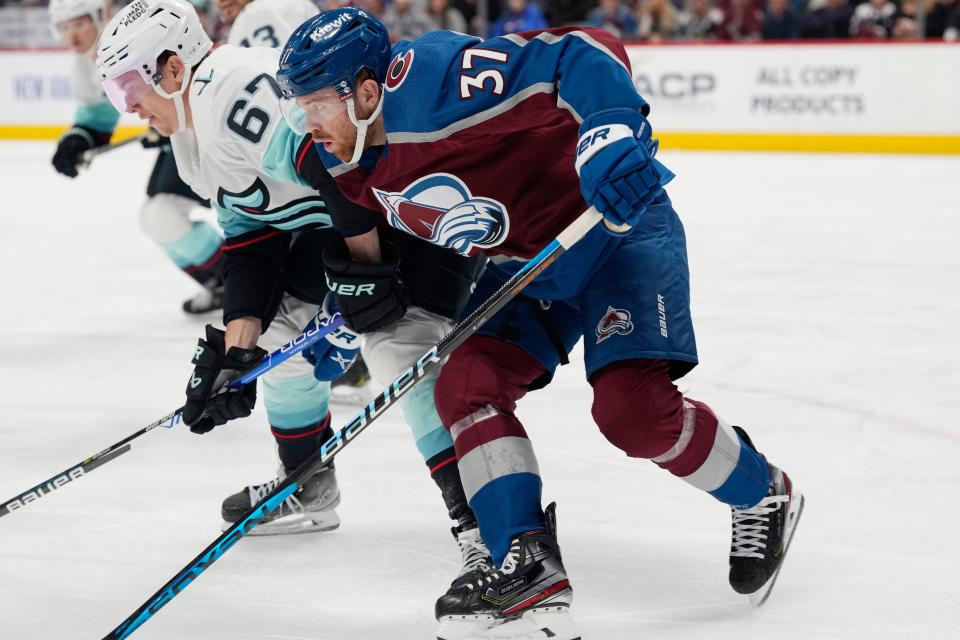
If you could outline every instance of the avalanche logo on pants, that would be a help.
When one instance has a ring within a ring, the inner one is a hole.
[[[453,175],[445,173],[436,173],[417,180],[400,192],[389,192],[373,189],[374,194],[386,212],[389,224],[398,229],[444,247],[452,249],[464,255],[469,255],[476,250],[489,249],[503,242],[509,233],[509,217],[503,204],[493,199],[473,196],[463,181]]]
[[[596,333],[597,337],[596,344],[599,344],[611,336],[619,334],[626,335],[632,332],[634,328],[629,311],[622,309],[616,309],[608,305],[608,310],[601,319],[596,328]]]

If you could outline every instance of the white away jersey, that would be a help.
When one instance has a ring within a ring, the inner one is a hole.
[[[214,50],[199,66],[188,89],[194,129],[173,134],[171,140],[181,177],[198,193],[210,199],[226,236],[230,238],[268,227],[285,230],[332,226],[323,201],[311,187],[272,177],[263,169],[269,164],[289,164],[289,146],[297,144],[297,138],[283,120],[279,103],[279,91],[273,76],[278,66],[280,50],[261,47],[243,48],[226,45]]]
[[[120,115],[105,96],[101,81],[101,77],[93,60],[87,54],[73,55],[73,63],[71,71],[71,87],[77,103],[74,118],[74,124],[108,134],[113,132]]]
[[[94,61],[86,54],[72,56],[71,82],[74,95],[79,105],[91,105],[98,104],[106,99],[101,82],[101,76],[97,69]]]
[[[284,46],[289,37],[298,26],[319,12],[318,7],[310,0],[255,0],[245,6],[236,17],[228,35],[227,44],[245,47],[263,47],[280,48]]]

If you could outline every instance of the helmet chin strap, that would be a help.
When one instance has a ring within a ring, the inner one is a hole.
[[[347,101],[347,109],[348,115],[351,121],[357,128],[357,137],[352,157],[348,164],[354,164],[358,162],[363,153],[367,132],[369,125],[373,123],[380,114],[383,106],[385,93],[381,88],[380,94],[377,105],[372,114],[367,118],[363,120],[357,120],[354,102],[353,98]]]
[[[187,126],[184,101],[183,96],[187,89],[192,75],[189,71],[185,69],[180,87],[175,93],[169,93],[162,89],[159,84],[155,85],[155,89],[158,94],[165,98],[172,99],[177,113],[177,128],[174,132],[180,132],[186,130]]]

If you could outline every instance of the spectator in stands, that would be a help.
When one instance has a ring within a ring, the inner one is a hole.
[[[919,24],[917,20],[917,0],[902,0],[894,19],[894,24],[892,35],[895,39],[942,38],[946,30],[952,1],[934,0],[925,0],[926,15],[925,20],[925,33],[921,35],[919,31]]]
[[[896,5],[888,0],[869,0],[855,7],[850,26],[850,32],[853,37],[863,39],[885,39],[890,37],[893,28],[895,15],[897,11]]]
[[[395,41],[408,39],[413,40],[434,28],[433,23],[419,4],[415,4],[412,0],[395,0],[384,9],[382,21],[387,28],[391,38]]]
[[[723,12],[718,8],[714,6],[712,0],[691,0],[689,12],[681,15],[679,22],[679,35],[681,39],[692,41],[712,41],[717,39],[719,28],[723,21]]]
[[[650,42],[661,42],[674,39],[679,31],[679,17],[676,9],[670,0],[641,0],[639,11],[639,17],[637,35],[639,39]]]
[[[549,26],[547,21],[539,7],[524,0],[507,0],[506,5],[497,21],[490,28],[490,37],[496,37],[512,33],[540,29],[545,29]]]
[[[468,33],[468,29],[465,17],[459,10],[448,5],[448,0],[428,0],[427,9],[427,14],[433,23],[433,29],[449,30],[464,33]]]
[[[729,9],[719,30],[719,35],[722,40],[739,41],[757,40],[760,36],[762,25],[762,14],[755,7],[752,0],[731,0]]]
[[[382,21],[385,10],[385,0],[359,0],[354,4],[373,15]]]
[[[809,13],[803,23],[801,31],[801,37],[811,39],[841,39],[850,37],[850,26],[853,10],[847,0],[827,0],[826,5],[816,9]]]
[[[630,9],[620,3],[620,0],[599,0],[598,6],[589,12],[586,23],[591,26],[605,29],[622,40],[627,41],[636,38],[637,21]]]
[[[541,0],[545,2],[544,7],[550,23],[557,26],[584,22],[591,11],[596,8],[599,0]],[[635,0],[619,0],[633,11]]]
[[[799,20],[792,10],[790,0],[768,0],[767,6],[764,13],[761,34],[763,40],[787,40],[797,38],[799,34]]]
[[[960,40],[960,2],[955,2],[952,10],[949,14],[946,23],[946,28],[943,37],[944,40],[954,42]]]

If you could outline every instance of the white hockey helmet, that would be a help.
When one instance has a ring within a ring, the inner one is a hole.
[[[118,111],[125,112],[143,98],[150,90],[154,90],[163,97],[173,99],[178,110],[179,130],[186,128],[182,97],[190,81],[189,69],[200,62],[212,47],[213,43],[204,30],[194,7],[184,0],[135,0],[116,14],[105,27],[97,50],[96,65],[101,76],[106,94]],[[158,85],[161,79],[157,59],[167,50],[179,56],[188,69],[178,90],[172,94],[167,92]]]
[[[83,16],[89,16],[100,30],[105,23],[106,7],[106,0],[50,0],[48,11],[50,24],[55,32],[58,24]]]

